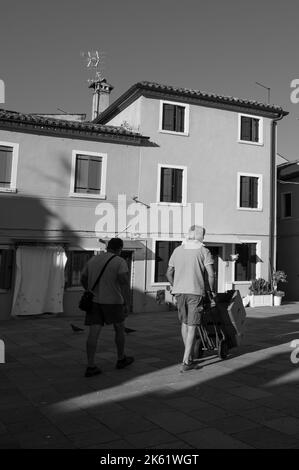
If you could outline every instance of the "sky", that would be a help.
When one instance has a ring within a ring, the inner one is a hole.
[[[281,106],[291,114],[278,124],[278,152],[290,161],[299,159],[299,103],[291,103],[291,81],[299,78],[299,60],[298,55],[299,33],[299,3],[294,0],[275,2],[268,0],[179,0],[0,0],[0,78],[5,82],[5,108],[26,113],[58,113],[58,109],[73,113],[85,113],[91,118],[91,93],[87,80],[94,77],[94,70],[87,67],[82,52],[98,50],[103,58],[103,74],[114,87],[111,97],[111,103],[136,82],[145,80],[207,92],[267,102],[267,90],[255,83],[258,82],[271,89],[271,103]]]

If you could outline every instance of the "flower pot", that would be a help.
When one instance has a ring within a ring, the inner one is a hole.
[[[274,306],[280,306],[282,301],[282,296],[278,296],[274,295]]]
[[[271,294],[266,294],[262,295],[250,295],[250,307],[256,307],[269,306],[273,306],[273,295]]]

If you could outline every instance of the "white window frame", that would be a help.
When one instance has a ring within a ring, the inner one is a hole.
[[[106,187],[107,165],[107,153],[101,153],[90,151],[76,150],[72,150],[72,162],[70,184],[70,192],[69,196],[74,197],[84,198],[99,199],[106,199]],[[75,193],[75,177],[76,161],[77,155],[81,155],[101,157],[102,161],[101,184],[101,191],[99,194],[79,193]]]
[[[11,193],[13,192],[17,192],[17,170],[18,166],[19,150],[19,144],[17,143],[2,141],[0,141],[0,145],[3,146],[10,147],[13,149],[12,154],[12,158],[11,179],[10,186],[9,188],[3,187],[0,186],[0,192],[7,192]]]
[[[174,165],[164,164],[159,163],[158,166],[157,187],[157,204],[162,205],[164,205],[169,206],[167,205],[176,206],[185,206],[187,203],[187,166]],[[161,202],[160,200],[161,182],[161,169],[164,168],[169,168],[183,170],[182,187],[182,201],[181,203],[175,202]]]
[[[293,205],[293,193],[290,191],[285,192],[281,193],[281,219],[289,219],[293,218],[293,209],[292,211]],[[291,196],[291,216],[285,216],[284,213],[284,196],[288,194],[292,195]]]
[[[189,136],[189,124],[190,106],[187,104],[181,102],[177,102],[164,100],[160,100],[159,119],[159,132],[168,134],[185,136]],[[163,106],[164,104],[168,104],[176,106],[184,107],[185,108],[184,119],[184,132],[180,132],[165,130],[162,128],[163,120]]]
[[[238,132],[237,141],[240,143],[245,144],[262,146],[264,142],[263,131],[263,126],[264,128],[263,122],[263,118],[259,116],[251,115],[242,113],[238,113]],[[260,120],[259,121],[259,141],[257,142],[250,141],[244,140],[241,139],[241,117],[247,117]]]
[[[165,286],[169,286],[171,284],[167,281],[163,282],[155,282],[155,276],[156,248],[156,242],[171,241],[176,241],[181,242],[185,239],[184,238],[178,237],[179,238],[168,237],[165,237],[161,238],[153,238],[152,241],[152,252],[155,254],[154,258],[151,262],[151,285],[156,287],[161,286],[161,287]]]
[[[248,173],[242,172],[238,172],[237,175],[237,209],[243,211],[262,211],[263,209],[263,175],[261,174]],[[241,176],[253,177],[258,178],[258,207],[256,208],[242,207],[240,205],[240,198],[241,180]]]
[[[260,240],[256,240],[240,239],[240,242],[237,244],[256,244],[256,254],[257,258],[261,260],[261,255],[262,241]],[[232,270],[232,283],[236,285],[247,285],[251,283],[251,281],[236,281],[235,278],[235,265],[236,261],[232,261],[233,265]],[[261,278],[261,265],[262,261],[257,261],[256,266],[256,279]],[[233,244],[233,252],[235,255],[236,251],[236,244]]]

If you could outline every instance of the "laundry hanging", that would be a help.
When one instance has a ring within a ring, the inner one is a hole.
[[[59,313],[63,311],[64,275],[64,271],[67,259],[64,249],[60,246],[19,246],[16,252],[16,277],[14,297],[11,315],[16,316],[34,315],[45,313]]]

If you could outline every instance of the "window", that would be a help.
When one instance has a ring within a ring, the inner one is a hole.
[[[0,142],[0,191],[16,191],[16,177],[18,154],[18,144],[13,144],[4,142]]]
[[[67,262],[65,270],[65,279],[66,287],[81,287],[81,283],[80,280],[82,271],[84,267],[90,258],[94,255],[94,251],[68,251],[67,254]]]
[[[186,177],[187,171],[186,167],[179,167],[164,165],[158,165],[158,193],[157,198],[158,202],[167,203],[175,203],[182,204],[186,203]]]
[[[262,175],[239,174],[238,185],[239,186],[238,193],[238,209],[251,209],[262,210]]]
[[[263,129],[262,122],[262,118],[254,117],[246,115],[239,115],[239,141],[243,142],[259,144],[262,144],[263,140],[263,134],[262,136]]]
[[[284,218],[292,217],[292,193],[283,193],[282,196],[282,206],[281,211],[283,219]]]
[[[155,252],[155,265],[154,282],[159,283],[164,283],[168,282],[165,275],[168,267],[168,263],[171,255],[175,248],[181,244],[181,241],[156,241]]]
[[[239,256],[235,264],[235,282],[245,281],[249,281],[256,278],[257,249],[255,248],[257,247],[256,243],[244,243],[235,246],[235,251]]]
[[[5,249],[0,249],[0,289],[3,290],[8,290],[11,288],[12,284],[13,258],[13,254],[14,254],[13,250]]]
[[[92,152],[81,152],[73,151],[73,160],[71,182],[71,194],[73,195],[89,197],[105,197],[106,179],[106,155]]]
[[[160,131],[174,133],[184,135],[188,135],[189,119],[189,106],[181,103],[176,103],[165,101],[161,101],[160,108]]]

